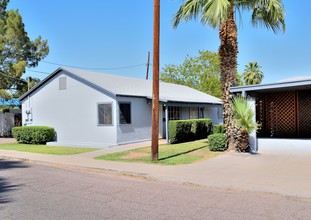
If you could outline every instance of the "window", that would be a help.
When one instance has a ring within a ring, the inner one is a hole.
[[[198,107],[191,107],[189,108],[190,116],[189,118],[192,119],[197,119],[198,118],[199,110],[198,112]]]
[[[131,104],[129,103],[119,103],[119,123],[122,124],[131,124]]]
[[[204,118],[204,107],[199,107],[199,118]]]
[[[168,109],[168,116],[169,120],[179,120],[181,119],[180,115],[181,109],[180,107],[173,106],[169,106]]]
[[[218,119],[222,119],[223,117],[223,108],[221,107],[216,108],[218,109]]]
[[[59,90],[66,90],[66,85],[67,85],[66,81],[66,77],[59,77]]]
[[[112,125],[112,105],[111,103],[108,103],[104,104],[98,104],[98,125]]]

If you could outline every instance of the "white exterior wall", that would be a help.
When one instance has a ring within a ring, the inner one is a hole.
[[[124,97],[117,97],[117,101],[120,102],[131,103],[131,124],[119,124],[119,110],[117,107],[117,143],[120,144],[140,141],[147,140],[151,140],[151,126],[152,108],[152,104],[148,104],[146,98]],[[161,114],[159,110],[159,119],[161,122]],[[161,131],[162,124],[158,124]],[[162,107],[160,105],[160,110]]]
[[[223,124],[223,107],[220,105],[206,105],[208,106],[204,106],[204,117],[207,118],[211,118],[213,124]]]
[[[37,125],[50,126],[55,128],[57,135],[57,142],[50,143],[53,145],[73,146],[96,147],[105,147],[115,145],[117,144],[116,129],[116,116],[115,112],[116,108],[116,101],[111,97],[103,93],[60,72],[55,77],[51,79],[42,86],[38,90],[31,94],[30,99],[26,98],[22,103],[22,109],[23,125]],[[113,125],[101,126],[97,125],[98,121],[97,120],[98,115],[97,110],[97,103],[112,103]],[[67,80],[67,89],[63,90],[59,90],[59,79],[57,79],[62,76],[65,76]],[[32,112],[32,124],[27,124],[25,121],[26,117],[25,110],[30,108]]]

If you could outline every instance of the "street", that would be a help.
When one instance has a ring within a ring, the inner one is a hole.
[[[74,168],[43,164],[37,164],[33,162],[0,159],[0,219],[123,219],[310,219],[311,213],[311,199],[283,196],[276,194],[261,193],[239,190],[230,190],[211,188],[193,185],[184,185],[154,181],[142,178],[90,169]]]

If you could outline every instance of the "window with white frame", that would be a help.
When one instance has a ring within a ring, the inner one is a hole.
[[[119,103],[119,124],[131,124],[131,103],[121,103],[123,102]]]
[[[112,103],[99,103],[98,106],[98,125],[112,125]]]

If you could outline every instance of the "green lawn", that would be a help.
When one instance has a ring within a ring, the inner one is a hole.
[[[221,154],[221,152],[213,152],[208,149],[207,144],[207,139],[201,140],[172,145],[168,144],[160,145],[159,148],[159,159],[157,164],[169,165],[188,164],[199,161],[208,159],[217,156]],[[95,159],[104,160],[115,161],[132,162],[153,163],[150,158],[151,153],[149,152],[151,151],[150,147],[141,148],[122,152],[120,152],[102,155],[95,158]]]
[[[67,147],[57,146],[37,145],[23,144],[13,143],[7,143],[3,144],[0,144],[0,150],[13,150],[25,152],[38,153],[44,154],[63,155],[69,155],[76,154],[98,150],[97,148],[87,148]]]

